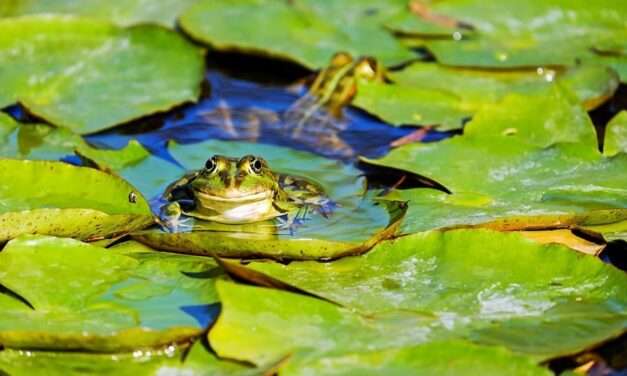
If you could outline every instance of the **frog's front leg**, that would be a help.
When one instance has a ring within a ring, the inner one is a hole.
[[[179,232],[191,229],[191,218],[183,217],[183,211],[179,202],[175,201],[162,206],[160,210],[160,222],[168,231],[173,232]]]

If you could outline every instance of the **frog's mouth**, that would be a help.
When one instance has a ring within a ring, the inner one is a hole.
[[[246,223],[269,219],[281,214],[273,206],[274,196],[272,191],[267,191],[254,194],[243,195],[234,197],[229,197],[213,195],[200,192],[196,192],[196,198],[200,202],[196,210],[201,213],[210,220],[223,223]]]
[[[202,192],[195,192],[201,202],[223,202],[240,203],[260,201],[271,199],[273,195],[273,191],[265,191],[260,193],[252,194],[230,195],[220,195],[210,194]]]

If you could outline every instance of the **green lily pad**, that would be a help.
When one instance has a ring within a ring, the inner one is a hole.
[[[361,253],[372,247],[379,240],[394,234],[404,213],[404,205],[400,203],[381,205],[373,199],[373,194],[365,191],[365,180],[358,169],[336,160],[331,160],[308,153],[271,145],[211,140],[203,143],[185,145],[171,144],[170,151],[174,158],[190,170],[202,168],[206,160],[215,154],[237,157],[249,154],[258,155],[267,160],[271,169],[283,173],[306,177],[320,184],[337,206],[328,219],[317,213],[310,214],[304,224],[292,230],[277,230],[275,225],[265,223],[242,226],[227,225],[215,230],[201,223],[190,232],[168,232],[156,229],[132,233],[134,238],[153,247],[172,251],[204,255],[216,255],[224,257],[269,257],[279,259],[333,259],[343,255]],[[186,171],[180,171],[175,179],[183,175]],[[152,173],[161,174],[161,170],[156,170]],[[134,177],[128,177],[132,183]]]
[[[329,375],[408,375],[412,374],[431,375],[457,374],[462,375],[552,375],[549,370],[540,367],[527,357],[516,355],[502,348],[478,346],[464,341],[444,341],[414,346],[410,346],[386,350],[349,354],[330,357],[316,358],[312,360],[302,359],[290,359],[286,365],[281,368],[281,375],[289,376],[322,374]]]
[[[106,376],[114,374],[124,376],[185,375],[205,376],[258,375],[260,371],[234,362],[218,359],[204,348],[201,343],[196,341],[184,356],[182,352],[187,349],[170,346],[163,350],[137,350],[132,353],[104,354],[95,354],[71,352],[30,351],[8,349],[0,352],[0,373],[4,371],[13,376],[61,376],[79,374],[99,375]]]
[[[612,41],[620,41],[625,39],[625,16],[627,9],[624,4],[610,0],[591,3],[556,0],[548,1],[539,0],[522,2],[510,1],[495,2],[488,4],[473,0],[458,0],[435,3],[428,9],[434,14],[463,21],[474,26],[478,36],[467,40],[433,41],[428,43],[428,47],[435,55],[438,61],[447,65],[495,67],[566,65],[572,66],[579,60],[592,54],[591,50],[613,48]]]
[[[89,239],[106,237],[144,228],[154,221],[148,204],[139,192],[126,182],[119,178],[91,168],[78,167],[59,162],[0,159],[0,173],[3,177],[0,187],[2,194],[0,201],[0,241],[5,241],[26,233],[35,233]]]
[[[380,243],[368,253],[359,257],[349,257],[327,264],[308,261],[287,264],[253,262],[246,266],[278,281],[345,307],[351,312],[364,314],[374,322],[380,315],[402,312],[436,318],[417,327],[410,327],[401,322],[396,324],[408,330],[403,338],[410,338],[411,332],[422,332],[426,335],[418,343],[436,341],[452,337],[467,338],[480,343],[501,345],[541,360],[576,352],[609,338],[619,335],[627,329],[627,275],[593,257],[576,253],[561,245],[540,245],[517,234],[482,230],[454,230],[442,232],[436,231],[415,234]],[[219,290],[224,306],[224,312],[210,336],[218,352],[224,335],[221,320],[234,325],[230,320],[239,320],[243,304],[233,302]],[[257,333],[243,326],[235,337],[254,343]],[[290,305],[306,311],[295,299],[291,304],[275,300],[277,310]],[[320,325],[318,320],[303,318],[300,324],[301,331],[309,325]],[[286,326],[276,326],[287,332],[279,335],[287,346],[295,340],[285,337],[289,332]],[[393,334],[389,334],[383,339],[374,341],[373,347],[390,340]],[[257,301],[244,303],[259,306]],[[259,308],[256,315],[265,316]],[[301,313],[315,316],[314,312]]]
[[[17,122],[4,113],[0,113],[0,156],[11,158],[38,160],[57,160],[77,152],[104,170],[118,171],[128,166],[137,164],[151,154],[135,140],[130,141],[124,148],[118,150],[108,149],[97,149],[85,142],[82,137],[65,128],[57,128],[42,124],[22,124]]]
[[[623,110],[618,114],[607,124],[605,132],[604,154],[608,156],[614,156],[620,153],[627,153],[627,111]]]
[[[31,14],[42,14],[51,13],[77,15],[104,19],[123,26],[141,23],[155,23],[169,27],[174,27],[179,14],[197,0],[132,0],[118,1],[96,0],[84,0],[79,2],[72,0],[46,0],[42,1],[34,0],[8,0],[0,4],[0,17],[12,17]]]
[[[410,59],[415,56],[382,27],[383,20],[398,11],[399,7],[404,6],[404,1],[396,1],[392,4],[373,1],[320,2],[308,0],[301,0],[293,2],[279,2],[271,0],[248,0],[242,1],[218,0],[206,0],[192,5],[182,16],[180,20],[182,28],[193,37],[220,50],[231,50],[249,52],[292,60],[309,68],[316,69],[327,65],[331,57],[338,51],[345,51],[354,55],[373,55],[385,65],[394,65]],[[238,27],[233,27],[232,20],[238,20]]]
[[[612,69],[599,65],[587,65],[565,71],[540,68],[536,69],[503,70],[471,69],[444,66],[434,63],[424,63],[416,62],[400,71],[390,72],[389,77],[395,84],[364,81],[359,83],[358,95],[352,104],[380,117],[387,122],[395,125],[414,124],[437,125],[441,130],[460,128],[465,120],[487,105],[498,103],[506,94],[517,93],[530,95],[547,91],[557,84],[572,92],[589,109],[594,108],[613,95],[619,84],[619,78]]]
[[[394,150],[383,159],[366,161],[381,166],[389,166],[421,174],[442,183],[452,191],[451,195],[425,189],[397,191],[389,198],[411,201],[402,231],[411,232],[443,227],[476,225],[480,224],[506,230],[581,225],[602,225],[621,221],[627,217],[627,177],[623,172],[627,167],[627,155],[623,154],[608,159],[596,152],[596,141],[591,123],[585,112],[555,89],[543,95],[528,96],[516,94],[507,95],[499,104],[483,108],[467,126],[463,135],[437,143],[407,145]]]
[[[38,236],[24,236],[9,242],[0,253],[0,284],[25,300],[32,308],[11,296],[3,294],[0,298],[4,319],[0,327],[0,343],[6,348],[29,349],[68,349],[113,352],[131,351],[139,348],[156,347],[187,340],[201,332],[205,326],[183,311],[185,306],[203,306],[216,302],[212,277],[202,274],[217,267],[210,259],[169,255],[142,249],[129,251],[129,245],[121,248],[105,249],[70,239]]]
[[[376,319],[364,317],[349,310],[321,300],[278,290],[242,285],[220,280],[215,283],[222,306],[221,314],[209,333],[209,341],[219,357],[251,362],[259,365],[273,363],[298,350],[308,351],[312,355],[320,355],[340,352],[357,352],[401,346],[408,343],[422,343],[429,332],[428,324],[433,321],[431,317],[407,313],[396,313]]]
[[[0,54],[6,56],[0,76],[0,83],[3,89],[0,95],[0,107],[19,102],[34,114],[56,125],[66,127],[78,133],[91,133],[159,111],[167,110],[178,104],[196,99],[199,93],[203,72],[203,52],[173,32],[157,26],[144,25],[126,29],[117,27],[105,22],[66,16],[37,15],[0,19]]]

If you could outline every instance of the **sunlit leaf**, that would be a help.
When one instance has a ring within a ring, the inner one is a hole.
[[[481,110],[466,127],[465,134],[438,143],[406,145],[394,150],[383,159],[367,161],[382,166],[389,166],[421,174],[440,182],[453,191],[451,195],[424,189],[395,192],[390,198],[409,200],[410,204],[404,231],[410,232],[434,228],[483,224],[492,228],[507,230],[564,227],[576,224],[599,225],[622,221],[627,215],[627,177],[623,172],[627,167],[627,156],[622,154],[612,158],[605,158],[596,151],[596,140],[591,123],[584,110],[553,89],[545,95],[526,96],[517,94],[508,95],[499,103]]]
[[[61,159],[76,152],[102,168],[117,171],[139,162],[148,156],[149,152],[134,139],[123,148],[118,150],[108,149],[97,149],[85,142],[82,137],[65,128],[57,128],[42,124],[20,124],[5,114],[0,112],[0,138],[4,139],[0,146],[0,156],[11,158],[38,160],[54,160]]]
[[[380,314],[398,311],[433,315],[436,319],[426,328],[406,328],[407,332],[424,330],[430,341],[452,337],[469,337],[483,343],[496,343],[541,359],[576,352],[602,340],[619,334],[627,328],[627,317],[624,313],[627,305],[627,275],[593,257],[576,253],[561,245],[542,245],[516,234],[503,233],[486,230],[455,230],[453,231],[420,233],[381,243],[368,253],[359,257],[349,257],[332,263],[294,262],[287,265],[256,262],[246,266],[299,289],[329,300],[374,319]],[[224,321],[230,320],[228,305],[225,309]]]
[[[141,194],[133,187],[121,179],[103,172],[90,168],[78,167],[59,162],[37,161],[26,161],[7,159],[0,159],[0,174],[3,178],[0,187],[1,196],[0,201],[0,239],[4,241],[26,233],[35,233],[89,239],[105,237],[143,228],[153,222],[149,206]]]
[[[203,52],[172,31],[160,27],[146,25],[125,29],[103,22],[66,16],[43,15],[0,19],[0,56],[4,57],[3,68],[0,72],[0,83],[4,89],[0,93],[0,108],[20,101],[32,113],[56,125],[69,128],[79,133],[90,133],[155,112],[169,109],[182,102],[195,100],[199,93],[203,70]]]
[[[392,4],[373,1],[363,1],[323,2],[307,0],[298,1],[248,0],[243,1],[221,0],[200,1],[189,8],[181,17],[181,25],[185,31],[195,38],[221,50],[249,52],[288,59],[311,68],[325,67],[332,55],[339,51],[345,51],[355,55],[373,55],[386,65],[397,64],[412,58],[413,54],[403,46],[381,26],[386,15],[394,14],[405,1],[396,1]],[[238,27],[233,27],[233,20],[238,20]]]
[[[281,368],[281,375],[311,375],[315,374],[336,375],[407,375],[411,374],[430,375],[456,374],[471,375],[551,375],[550,371],[537,366],[531,359],[518,355],[514,355],[502,348],[496,347],[484,347],[461,341],[444,341],[414,346],[410,346],[386,350],[356,353],[312,359],[308,360],[306,354],[301,358],[290,359],[286,366]]]
[[[500,70],[478,69],[469,69],[443,66],[435,63],[413,63],[402,70],[389,73],[389,78],[395,83],[391,84],[375,82],[360,82],[354,105],[372,113],[395,125],[411,124],[438,125],[439,129],[461,128],[463,122],[485,106],[497,103],[510,93],[517,93],[529,95],[543,93],[557,84],[573,92],[577,99],[589,109],[595,107],[613,95],[619,83],[619,79],[614,71],[604,66],[596,65],[588,65],[564,71],[543,68],[537,69]],[[543,102],[547,99],[540,94],[536,99]],[[553,105],[550,100],[544,104],[538,104],[547,107]]]
[[[608,156],[613,156],[619,153],[627,153],[627,111],[623,110],[618,114],[607,124],[605,132],[604,154]]]
[[[197,0],[126,0],[122,1],[94,0],[84,0],[80,1],[70,0],[7,0],[0,4],[0,17],[12,17],[20,15],[53,13],[78,15],[105,19],[120,25],[128,25],[142,23],[155,23],[174,28],[177,16]]]
[[[33,308],[7,295],[0,295],[0,302],[4,318],[0,326],[0,343],[7,348],[75,349],[110,352],[132,351],[137,348],[154,347],[180,342],[198,334],[211,321],[208,305],[215,302],[212,275],[202,274],[217,267],[210,259],[164,254],[126,246],[120,249],[105,249],[70,239],[36,236],[24,236],[9,242],[0,253],[0,283],[27,301]]]
[[[487,3],[473,0],[455,0],[426,5],[432,13],[462,21],[475,27],[477,36],[462,40],[440,40],[429,42],[428,47],[435,55],[439,62],[449,65],[495,67],[567,65],[571,66],[593,54],[592,50],[599,49],[603,51],[609,48],[614,52],[616,41],[625,40],[625,15],[627,11],[624,3],[610,0],[595,2],[553,0],[549,1],[539,0],[522,2],[514,1],[504,1]]]

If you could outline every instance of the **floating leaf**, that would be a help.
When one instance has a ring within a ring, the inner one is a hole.
[[[73,349],[110,352],[132,351],[137,348],[162,346],[188,339],[200,333],[209,318],[197,319],[184,312],[194,306],[201,314],[207,305],[215,302],[212,278],[201,273],[217,267],[211,259],[203,259],[136,250],[129,252],[128,246],[121,249],[105,249],[70,239],[36,236],[25,236],[9,242],[0,253],[0,283],[30,303],[33,309],[7,295],[0,295],[4,319],[0,327],[0,343],[6,348]]]
[[[117,171],[139,162],[149,156],[149,152],[135,140],[131,140],[124,148],[118,150],[108,149],[97,149],[85,142],[82,137],[65,128],[57,128],[42,124],[21,124],[15,121],[4,113],[0,113],[0,137],[5,140],[0,146],[0,156],[12,158],[26,159],[57,160],[77,152],[99,166],[100,169]]]
[[[230,361],[217,359],[213,354],[206,350],[200,342],[196,342],[184,355],[183,352],[187,349],[170,346],[163,350],[159,349],[137,350],[132,353],[103,354],[71,352],[4,350],[0,354],[0,372],[4,371],[13,376],[38,376],[86,374],[107,376],[113,374],[123,376],[185,375],[209,376],[257,375],[263,370],[258,370]]]
[[[354,55],[373,55],[386,65],[394,65],[410,59],[415,56],[382,28],[381,24],[387,15],[393,14],[399,9],[392,4],[373,1],[320,2],[308,0],[293,2],[279,2],[271,0],[248,0],[242,1],[220,0],[199,1],[191,7],[181,16],[181,27],[195,39],[205,42],[220,50],[242,51],[285,58],[314,69],[326,66],[332,55],[339,51],[345,51]],[[234,28],[232,22],[238,19],[238,27]],[[405,2],[396,1],[398,7]]]
[[[0,17],[12,17],[21,15],[53,13],[78,15],[104,19],[123,26],[141,23],[155,23],[174,28],[177,16],[197,0],[132,0],[118,1],[96,0],[85,0],[78,2],[71,0],[38,1],[26,0],[9,0],[0,5]]]
[[[409,233],[432,228],[483,224],[492,228],[510,230],[567,227],[577,224],[588,225],[602,225],[621,221],[627,217],[627,177],[623,172],[627,166],[627,154],[606,159],[595,150],[596,142],[591,123],[584,111],[569,101],[559,91],[553,90],[544,95],[527,96],[516,94],[507,95],[500,103],[480,111],[466,127],[465,134],[438,143],[406,145],[394,150],[381,160],[367,160],[377,165],[394,167],[421,174],[440,182],[452,191],[452,195],[426,190],[397,191],[389,198],[411,201],[403,230]]]
[[[368,253],[359,257],[348,257],[331,263],[295,262],[287,264],[252,262],[248,267],[296,288],[374,318],[381,314],[399,311],[434,316],[435,320],[429,324],[429,340],[440,340],[451,336],[471,338],[482,343],[496,343],[541,359],[577,352],[591,345],[622,333],[627,327],[627,276],[619,270],[604,264],[596,258],[573,252],[561,245],[541,245],[514,233],[503,233],[486,230],[456,230],[419,233],[380,243]],[[224,320],[229,320],[229,300],[225,300]],[[421,329],[405,327],[408,332]],[[244,333],[239,333],[245,341]]]
[[[0,240],[4,241],[26,233],[35,233],[89,239],[105,237],[140,229],[152,223],[153,219],[148,204],[138,191],[122,179],[90,168],[78,167],[59,162],[0,159],[0,174],[3,178],[0,187],[1,196],[0,203]]]
[[[276,146],[238,142],[213,141],[188,145],[171,144],[170,150],[175,159],[190,170],[201,168],[207,159],[215,154],[239,157],[249,154],[258,155],[267,160],[270,167],[273,171],[305,177],[321,185],[336,207],[327,218],[315,212],[309,214],[303,224],[292,231],[288,229],[278,229],[274,224],[260,223],[241,226],[227,225],[219,228],[200,222],[194,231],[172,233],[159,230],[149,230],[133,233],[134,238],[156,248],[180,252],[205,255],[214,254],[225,257],[269,257],[279,259],[332,259],[348,254],[356,254],[368,250],[380,239],[390,237],[396,231],[405,209],[403,204],[380,205],[365,190],[365,180],[354,167],[335,160],[319,157],[309,153]],[[155,170],[152,174],[161,174],[161,170]],[[181,170],[177,179],[185,173]]]
[[[460,20],[475,27],[477,37],[466,40],[440,40],[428,42],[428,47],[435,55],[438,61],[447,65],[493,67],[547,66],[554,65],[575,65],[578,59],[584,59],[593,54],[592,49],[605,49],[613,41],[625,39],[625,16],[627,9],[624,4],[609,0],[592,3],[556,0],[550,1],[538,0],[522,2],[512,1],[493,2],[489,4],[473,0],[456,0],[436,3],[428,7],[431,13]]]
[[[197,99],[203,74],[203,53],[173,32],[161,27],[146,25],[125,29],[103,22],[66,16],[43,15],[0,19],[0,56],[4,56],[3,68],[0,72],[0,83],[4,89],[0,93],[0,108],[18,102],[34,114],[56,125],[67,127],[78,133],[92,133],[152,113],[169,109],[177,104]]]
[[[588,65],[564,71],[540,68],[536,69],[503,70],[471,69],[444,66],[434,63],[424,63],[416,62],[399,71],[390,72],[389,77],[395,84],[363,81],[359,83],[358,94],[353,104],[372,113],[395,125],[412,124],[439,125],[439,129],[449,129],[460,128],[465,120],[487,105],[495,104],[511,93],[517,93],[529,95],[549,91],[556,83],[573,92],[579,100],[590,109],[595,107],[613,95],[619,83],[619,79],[614,71],[604,66],[596,65]],[[552,102],[537,104],[544,107],[552,106]],[[537,100],[545,100],[544,96],[539,95]]]
[[[531,359],[518,355],[514,355],[503,348],[478,346],[464,341],[444,341],[415,346],[411,346],[379,351],[356,353],[319,358],[308,361],[306,356],[290,360],[281,370],[281,375],[289,376],[322,374],[329,375],[408,375],[412,374],[429,375],[457,374],[462,375],[552,375],[550,371],[537,366]]]
[[[627,111],[623,110],[618,114],[607,124],[605,132],[604,154],[608,156],[614,156],[620,153],[627,154]]]

